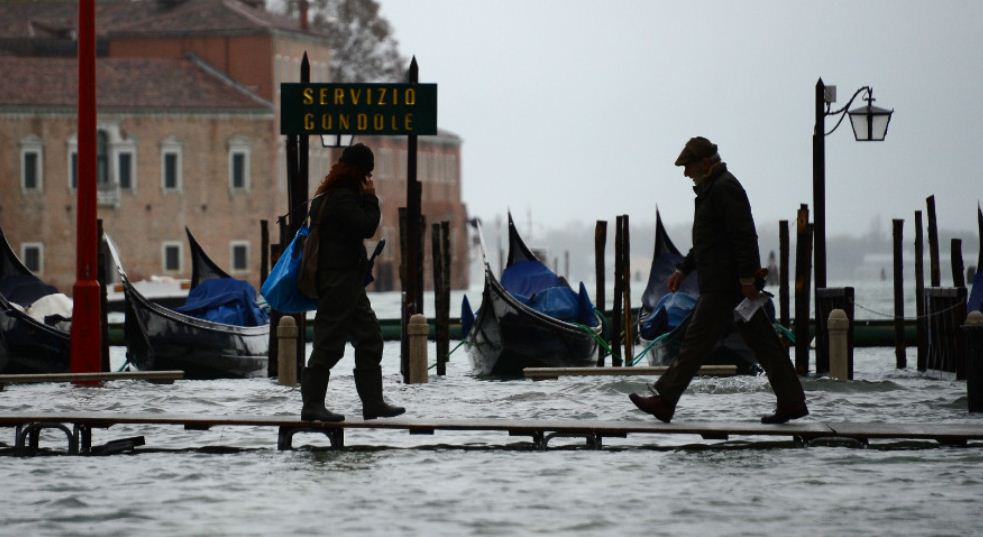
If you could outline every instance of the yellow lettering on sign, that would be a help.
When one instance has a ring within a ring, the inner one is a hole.
[[[336,88],[334,91],[334,105],[344,105],[345,99],[345,94],[343,88]]]
[[[314,101],[313,96],[313,88],[305,88],[302,93],[303,99],[303,104],[307,105],[311,105]]]
[[[406,113],[404,116],[404,129],[409,132],[413,131],[413,113]]]
[[[414,88],[407,88],[405,91],[405,96],[404,101],[406,105],[411,106],[415,106],[415,100],[416,96]]]
[[[356,128],[361,131],[367,130],[368,125],[368,118],[367,114],[363,113],[359,113],[356,117]]]
[[[373,115],[373,129],[377,131],[383,131],[385,124],[384,117],[381,113],[377,113]]]
[[[387,105],[386,100],[386,89],[382,87],[376,88],[376,103],[381,106]]]
[[[339,129],[350,129],[350,116],[346,114],[338,116],[339,122]]]
[[[304,130],[314,130],[314,114],[310,113],[304,114]]]
[[[323,106],[328,104],[328,99],[329,97],[327,88],[322,87],[319,91],[319,104]]]
[[[321,117],[321,128],[325,130],[329,130],[332,128],[333,120],[333,115],[325,113]]]
[[[349,92],[352,105],[358,105],[359,103],[361,91],[355,88],[351,88]]]

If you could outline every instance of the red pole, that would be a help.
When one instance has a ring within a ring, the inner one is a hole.
[[[99,372],[101,368],[100,286],[97,280],[96,154],[96,88],[95,65],[95,0],[80,0],[78,15],[78,113],[77,138],[78,142],[77,175],[78,179],[77,194],[77,268],[76,281],[73,287],[73,309],[70,350],[71,372]]]

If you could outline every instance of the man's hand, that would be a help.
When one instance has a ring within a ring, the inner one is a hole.
[[[681,271],[677,270],[668,277],[667,283],[667,287],[669,291],[674,293],[677,292],[683,281],[685,276]]]
[[[374,182],[371,178],[367,178],[362,184],[362,192],[366,194],[375,194],[375,189]]]

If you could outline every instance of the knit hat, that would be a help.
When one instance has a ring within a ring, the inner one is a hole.
[[[374,156],[372,151],[366,144],[358,143],[351,146],[346,147],[342,153],[339,161],[356,167],[367,174],[373,171],[374,167]]]
[[[685,166],[692,162],[705,158],[711,157],[717,153],[717,146],[704,137],[698,136],[689,139],[685,146],[675,161],[675,166]]]

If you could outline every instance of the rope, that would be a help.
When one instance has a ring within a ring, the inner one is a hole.
[[[127,358],[123,365],[120,368],[117,372],[122,372],[126,370],[130,365],[130,363],[129,358]]]
[[[583,331],[592,337],[598,345],[600,345],[605,351],[605,356],[611,354],[611,348],[609,344],[589,327],[585,325],[578,323],[572,323],[579,329]]]
[[[451,355],[466,342],[466,339],[462,339],[453,349],[449,351],[447,359],[449,360]],[[436,362],[434,363],[428,367],[428,370],[431,370],[435,368],[438,364]]]
[[[965,306],[963,303],[959,302],[949,307],[933,313],[914,317],[913,320],[919,320],[928,319],[956,309]],[[870,308],[866,307],[861,304],[855,303],[855,307],[862,309],[870,313],[894,320],[906,320],[906,317],[900,317],[893,314],[889,314],[874,310]]]

